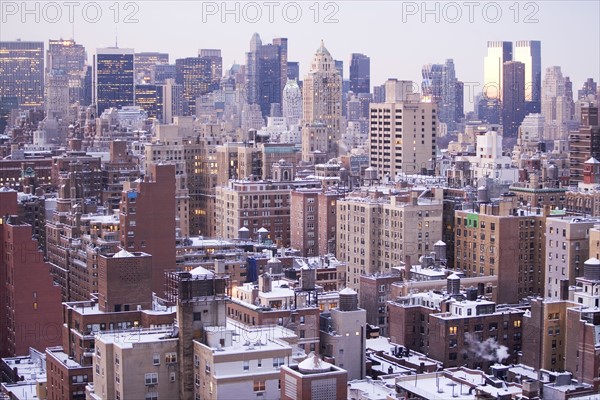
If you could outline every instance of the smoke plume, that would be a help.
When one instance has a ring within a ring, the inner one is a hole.
[[[508,349],[505,345],[500,345],[494,338],[489,338],[484,341],[480,341],[476,335],[469,333],[465,333],[465,337],[466,351],[477,358],[488,361],[496,361],[500,363],[509,356]]]

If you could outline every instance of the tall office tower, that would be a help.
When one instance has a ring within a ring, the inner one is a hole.
[[[287,66],[287,76],[289,80],[295,80],[298,82],[300,79],[299,66],[299,62],[296,62],[288,61]]]
[[[302,95],[301,90],[296,80],[290,79],[287,82],[283,90],[283,96],[282,100],[283,108],[283,117],[285,118],[288,125],[295,125],[299,123],[302,117]]]
[[[541,42],[539,41],[516,41],[513,50],[513,61],[517,61],[523,63],[525,67],[525,103],[526,101],[525,109],[526,113],[539,113],[541,108]]]
[[[380,103],[385,102],[385,85],[379,85],[373,87],[373,102],[376,103]]]
[[[147,112],[148,118],[160,121],[164,121],[163,117],[164,95],[163,85],[145,84],[138,84],[135,88],[135,105],[140,106],[143,110]]]
[[[465,117],[464,110],[464,82],[457,80],[455,86],[455,93],[456,91],[455,98],[456,100],[455,113],[454,117],[456,122],[460,122]]]
[[[476,102],[477,108],[477,113],[478,119],[489,124],[501,124],[501,119],[502,109],[501,105],[500,100],[496,99],[489,99],[485,96],[483,96]]]
[[[584,163],[592,157],[597,160],[600,159],[600,126],[598,114],[598,106],[588,106],[581,109],[581,125],[578,131],[570,132],[569,137],[570,184],[576,184],[583,181],[583,175]]]
[[[330,158],[337,157],[339,153],[339,142],[341,137],[342,95],[342,78],[335,66],[334,59],[321,41],[321,45],[315,54],[309,72],[303,82],[303,124],[305,128],[303,132],[303,159],[307,159],[309,153],[319,151],[326,154]],[[319,129],[320,134],[325,136],[319,139],[313,138],[318,145],[308,147],[308,152],[304,152],[305,144],[305,131],[308,125],[323,125],[324,129]]]
[[[511,42],[495,41],[489,41],[487,44],[487,54],[484,60],[484,82],[483,95],[489,99],[495,99],[502,100],[503,90],[503,73],[504,63],[513,59],[513,47]]]
[[[588,78],[584,83],[582,89],[578,90],[578,100],[587,100],[589,95],[590,96],[594,96],[594,97],[598,95],[597,90],[597,83],[592,79],[594,78]]]
[[[212,84],[211,91],[218,90],[220,86],[221,79],[223,76],[222,58],[220,49],[200,49],[198,53],[198,57],[204,58],[210,60],[211,72],[211,76]]]
[[[121,248],[129,252],[146,252],[152,255],[152,291],[161,297],[164,289],[164,271],[175,267],[175,219],[175,164],[150,164],[144,182],[128,182],[124,184],[120,207],[120,227],[119,231]]]
[[[39,108],[43,105],[44,99],[44,42],[9,41],[0,41],[0,100],[4,101],[16,101],[20,107],[33,108]]]
[[[154,84],[164,84],[167,79],[171,79],[176,80],[176,64],[157,64],[150,67],[151,69],[151,82]]]
[[[208,93],[214,89],[213,80],[213,62],[210,58],[204,57],[189,57],[176,60],[176,83],[183,86],[184,110],[184,115],[194,115],[196,110],[196,99],[201,96]]]
[[[517,138],[518,128],[526,115],[525,110],[525,65],[517,61],[509,61],[504,64],[503,73],[503,89],[502,116],[503,134],[505,138]]]
[[[393,180],[398,173],[415,174],[427,174],[433,169],[432,160],[435,160],[437,127],[437,111],[435,103],[420,101],[419,93],[412,93],[412,82],[391,79],[386,82],[386,102],[371,104],[370,111],[370,126],[369,131],[370,147],[369,151],[370,159],[370,166],[376,170],[378,179],[388,176]]]
[[[152,68],[156,65],[168,65],[169,61],[169,53],[149,52],[142,52],[140,53],[135,53],[135,78],[136,84],[150,84],[155,83],[152,79]]]
[[[343,83],[344,79],[344,73],[343,60],[334,60],[335,70],[336,68],[342,80]]]
[[[452,59],[447,59],[444,64],[427,64],[422,67],[422,96],[425,101],[429,101],[435,103],[438,109],[438,113],[439,121],[447,124],[449,131],[455,131],[457,122],[462,118],[463,110],[463,92],[464,86],[457,80],[454,63]]]
[[[283,88],[287,80],[287,39],[283,38],[278,38],[274,39],[272,44],[263,45],[259,35],[255,33],[250,42],[250,50],[246,55],[246,99],[248,104],[259,104],[263,118],[270,113],[270,103],[281,103],[281,99]]]
[[[350,71],[350,91],[357,93],[370,93],[370,58],[364,54],[356,53],[351,54]]]
[[[176,83],[174,79],[167,79],[162,86],[162,92],[163,105],[162,116],[163,114],[162,122],[166,124],[172,123],[174,116],[183,116],[184,111],[183,98],[183,86]]]
[[[99,48],[94,56],[94,75],[93,79],[94,89],[94,98],[93,100],[96,105],[97,115],[101,115],[105,110],[112,107],[117,108],[121,108],[125,106],[133,106],[135,98],[135,89],[134,50],[123,48]]]
[[[422,95],[425,100],[440,104],[442,97],[442,86],[443,64],[427,64],[422,67]]]
[[[442,68],[441,97],[441,101],[438,105],[438,112],[439,121],[447,124],[447,131],[456,131],[456,123],[460,121],[457,118],[457,109],[459,101],[462,99],[462,93],[458,89],[460,86],[457,79],[453,60],[448,58]]]
[[[568,103],[567,110],[567,115],[569,120],[574,120],[575,118],[575,104],[573,94],[574,94],[573,89],[573,84],[571,80],[570,81],[570,77],[566,76],[565,79],[565,92],[566,102]]]
[[[569,126],[567,122],[573,120],[572,110],[574,110],[574,105],[572,97],[572,86],[565,76],[562,75],[561,68],[556,66],[546,68],[546,73],[543,82],[541,104],[541,114],[544,116],[546,125],[544,139],[549,140],[563,139],[567,138],[569,130]],[[570,93],[567,93],[567,81],[570,85]]]
[[[86,68],[87,54],[83,45],[77,43],[73,40],[60,40],[49,40],[49,47],[46,53],[46,103],[47,115],[52,115],[51,112],[57,109],[62,110],[68,109],[69,105],[79,102],[80,105],[90,105],[85,103],[86,79],[87,66]],[[66,89],[64,87],[64,80],[67,84]],[[65,89],[67,95],[65,98]]]

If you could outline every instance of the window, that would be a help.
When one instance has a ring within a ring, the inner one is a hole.
[[[160,365],[160,355],[158,353],[154,353],[153,356],[153,365]]]
[[[158,373],[146,373],[145,376],[145,384],[148,385],[152,385],[157,384],[158,380]]]
[[[449,334],[452,335],[456,335],[457,333],[457,328],[456,326],[453,326],[449,327]]]
[[[513,324],[515,328],[520,328],[521,326],[521,320],[515,320]]]
[[[282,365],[284,365],[284,357],[277,357],[273,358],[273,366],[274,368],[278,368]]]
[[[254,381],[254,392],[264,391],[266,390],[266,386],[265,381]]]
[[[249,369],[249,362],[248,360],[244,360],[243,363],[243,369],[244,371],[248,371]]]
[[[158,400],[158,392],[147,392],[145,396],[145,400]]]
[[[165,356],[165,362],[168,364],[176,363],[177,361],[177,353],[167,353]]]
[[[176,382],[176,372],[170,372],[170,382]]]

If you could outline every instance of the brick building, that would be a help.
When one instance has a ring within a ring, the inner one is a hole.
[[[21,217],[17,215],[17,193],[9,189],[0,189],[0,257],[0,274],[3,278],[0,284],[0,327],[0,356],[11,356],[28,354],[30,346],[42,352],[46,347],[61,344],[61,297],[60,288],[54,285],[50,273],[50,264],[44,261],[43,252],[39,250],[37,241],[32,238],[32,226],[24,223]]]

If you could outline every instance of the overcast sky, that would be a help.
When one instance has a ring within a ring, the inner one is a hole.
[[[87,48],[89,60],[97,47],[114,46],[117,33],[119,47],[130,47],[138,51],[154,51],[169,52],[172,63],[177,58],[195,56],[199,48],[222,48],[224,69],[235,61],[243,64],[252,33],[259,32],[264,44],[276,37],[287,37],[289,41],[289,61],[300,61],[301,77],[305,74],[310,61],[322,38],[334,58],[343,60],[347,78],[350,53],[363,53],[371,57],[371,85],[383,83],[389,76],[421,82],[421,66],[426,63],[443,63],[446,58],[454,58],[458,78],[466,82],[466,90],[483,80],[483,63],[487,40],[542,40],[542,77],[547,66],[560,65],[564,74],[570,76],[577,90],[588,76],[598,80],[600,68],[600,2],[595,0],[585,1],[471,1],[444,2],[380,1],[347,1],[325,2],[301,1],[213,2],[181,1],[94,2],[84,1],[28,2],[26,11],[21,1],[2,1],[0,32],[1,40],[43,40],[73,37]],[[469,94],[465,92],[465,110],[471,110]]]

